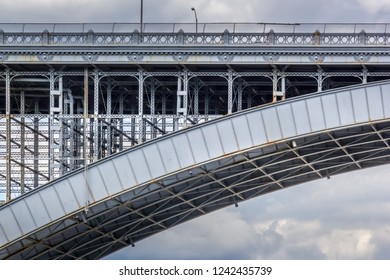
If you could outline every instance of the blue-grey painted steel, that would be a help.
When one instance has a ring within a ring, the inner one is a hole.
[[[137,29],[139,24],[0,24],[0,60],[9,64],[49,62],[55,64],[67,63],[72,64],[86,63],[101,64],[145,64],[149,63],[174,64],[180,63],[199,64],[206,63],[223,64],[227,63],[234,64],[323,64],[386,64],[390,63],[388,47],[390,40],[388,24],[238,24],[234,23],[220,24],[199,24],[199,32],[195,32],[195,24],[146,24],[141,34]]]
[[[369,84],[311,94],[236,113],[156,139],[91,164],[88,168],[79,169],[11,201],[0,208],[0,258],[39,258],[88,258],[99,258],[150,235],[185,221],[237,202],[303,182],[357,169],[390,162],[390,81]]]

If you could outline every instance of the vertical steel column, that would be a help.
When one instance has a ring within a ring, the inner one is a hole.
[[[237,110],[240,111],[242,110],[242,103],[243,87],[243,82],[241,78],[238,84],[237,90],[238,94],[237,106]]]
[[[231,114],[233,111],[233,72],[234,71],[230,70],[228,72],[228,114]]]
[[[156,131],[157,120],[155,116],[155,99],[156,87],[156,83],[154,79],[153,79],[151,83],[151,93],[150,112],[153,125],[151,129],[151,139],[153,139],[157,137],[157,129]]]
[[[252,106],[252,92],[249,91],[247,99],[247,104],[248,108],[251,108]]]
[[[11,78],[10,71],[8,68],[5,73],[6,81],[5,79],[6,85],[6,139],[6,200],[7,202],[11,200],[11,95],[10,86]]]
[[[187,121],[187,117],[188,113],[187,109],[188,105],[187,106],[188,92],[188,71],[184,71],[183,75],[183,79],[179,76],[178,75],[177,94],[176,118],[174,120],[174,130],[178,130],[179,129],[180,121],[181,117],[183,120],[183,126],[186,127]]]
[[[183,98],[184,98],[183,102],[183,106],[185,109],[185,115],[184,113],[185,120],[186,122],[187,117],[188,99],[188,91],[189,77],[188,72],[186,69],[184,72],[183,89],[186,93]]]
[[[120,92],[119,97],[119,115],[123,115],[124,113],[124,96],[123,92]],[[119,151],[123,150],[123,133],[119,134]],[[123,118],[124,117],[120,117],[119,122],[119,130],[123,132],[124,127]]]
[[[20,145],[21,161],[21,173],[20,186],[20,190],[21,194],[24,194],[25,190],[25,115],[24,117],[25,111],[25,93],[23,90],[20,95],[20,104],[21,124],[21,141]]]
[[[204,110],[205,117],[205,121],[208,121],[209,109],[209,101],[210,97],[209,95],[209,91],[207,91],[205,95]]]
[[[276,69],[275,71],[274,69],[272,77],[273,85],[273,97],[272,102],[274,102],[278,101],[278,97],[280,97],[282,101],[283,100],[285,99],[285,77],[283,73],[282,78],[282,86],[281,91],[278,91],[278,79],[279,73]]]
[[[198,122],[199,116],[199,96],[200,86],[199,81],[197,81],[194,88],[194,121],[197,122]]]
[[[162,122],[162,130],[165,131],[166,131],[166,112],[167,98],[165,90],[162,94],[162,117],[163,115]]]
[[[39,185],[39,179],[38,175],[39,167],[39,137],[38,133],[39,129],[39,119],[37,116],[39,113],[39,100],[37,97],[34,101],[34,150],[34,188],[37,188]]]
[[[111,116],[112,112],[112,88],[110,80],[107,85],[107,111],[106,113],[109,118],[107,119],[106,120],[108,124],[107,133],[107,141],[106,145],[107,155],[111,155],[112,151],[112,120]]]
[[[60,167],[60,175],[64,175],[68,170],[68,168],[70,165],[70,159],[69,155],[68,150],[70,151],[69,146],[68,146],[70,138],[69,137],[69,132],[70,130],[68,126],[69,119],[67,117],[60,120],[63,125],[62,132],[62,136],[61,155],[62,161],[61,159],[62,164]],[[69,113],[69,101],[68,94],[65,95],[65,92],[63,92],[63,114],[68,115]]]
[[[55,147],[55,132],[56,128],[54,123],[55,99],[54,89],[55,85],[55,78],[54,73],[51,69],[50,74],[50,98],[49,102],[50,102],[49,108],[50,106],[49,129],[49,176],[50,180],[54,180],[54,173],[55,167],[54,162],[56,145]]]
[[[75,155],[77,159],[75,160],[76,166],[74,167],[78,168],[81,167],[84,163],[83,145],[82,141],[83,133],[83,128],[84,118],[75,118],[75,125],[76,133],[74,134],[75,142],[75,151],[76,155]],[[76,114],[84,114],[83,104],[83,100],[76,100]]]
[[[88,69],[89,68],[85,67],[84,72],[84,111],[83,134],[83,150],[84,166],[86,166],[88,164],[87,159],[87,129],[88,111],[88,96],[89,92],[88,87],[89,86],[88,81]]]
[[[50,134],[49,154],[49,176],[50,180],[54,180],[55,170],[61,168],[63,158],[62,134],[62,118],[58,115],[62,115],[62,77],[59,78],[59,90],[54,90],[55,86],[55,78],[54,71],[50,71],[50,115],[49,130]],[[59,164],[55,164],[55,155],[58,154],[59,158]],[[58,143],[55,141],[56,137],[58,137]],[[58,106],[56,106],[56,97],[57,99]]]
[[[142,70],[139,70],[139,75],[138,80],[139,84],[138,93],[138,125],[139,139],[138,143],[142,143],[145,141],[144,136],[145,131],[144,130],[143,110],[143,102],[144,82],[144,75]]]
[[[100,151],[99,142],[99,132],[98,134],[99,126],[99,121],[98,117],[99,113],[99,74],[97,70],[95,70],[94,73],[94,113],[93,134],[93,161],[97,161],[99,158],[99,149]]]
[[[66,173],[66,164],[65,166],[67,155],[67,150],[65,137],[66,133],[66,126],[63,125],[65,120],[60,115],[57,122],[58,126],[58,128],[59,142],[58,146],[59,152],[59,167],[60,175],[62,175]],[[59,86],[58,107],[58,114],[61,115],[63,114],[63,78],[61,75],[59,78]]]
[[[363,79],[362,80],[363,84],[367,84],[368,70],[367,69],[363,69],[362,73],[363,71]]]
[[[188,88],[189,81],[189,77],[188,72],[186,69],[184,72],[183,89],[184,93],[185,93],[183,97],[184,118],[183,123],[184,128],[187,127],[188,106],[188,100],[189,86]]]
[[[277,74],[277,70],[274,70],[272,76],[273,93],[273,97],[272,102],[276,102],[277,100],[277,94],[276,96],[277,88],[278,79]]]
[[[177,96],[176,117],[173,118],[173,131],[179,130],[177,129],[179,128],[178,125],[180,116],[179,116],[182,112],[183,114],[184,104],[184,100],[182,88],[182,80],[180,76],[178,76],[177,89]]]
[[[68,134],[69,140],[69,156],[68,154],[69,160],[69,170],[71,171],[75,169],[75,153],[76,149],[75,140],[75,128],[74,107],[74,100],[72,92],[69,88],[68,90],[69,106],[69,110],[68,114],[70,115],[70,119],[69,117],[70,122],[69,127],[70,125],[69,132],[69,136]]]
[[[318,70],[317,73],[317,78],[318,88],[317,92],[322,92],[323,82],[323,72],[322,70]]]

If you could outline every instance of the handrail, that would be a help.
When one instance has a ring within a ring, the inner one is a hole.
[[[318,31],[321,33],[348,33],[355,34],[359,33],[363,30],[367,33],[387,33],[390,29],[389,27],[390,23],[252,23],[246,22],[238,23],[217,22],[213,23],[198,23],[198,33],[221,33],[226,30],[230,33],[267,33],[272,30],[276,33],[312,33]],[[0,23],[0,29],[5,33],[40,33],[46,30],[50,33],[86,33],[91,30],[96,33],[129,33],[140,29],[139,23]],[[175,33],[181,30],[186,33],[196,32],[195,23],[143,23],[143,33]]]

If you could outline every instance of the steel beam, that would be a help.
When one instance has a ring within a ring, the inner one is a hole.
[[[10,71],[8,68],[5,73],[6,95],[6,101],[5,99],[6,105],[6,159],[6,200],[7,202],[11,200],[11,186],[12,188],[11,181],[12,174],[11,167],[12,169],[11,162],[11,152],[12,154],[11,147],[11,112],[11,94],[10,90],[11,78]]]

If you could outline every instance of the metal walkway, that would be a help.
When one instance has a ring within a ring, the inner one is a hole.
[[[326,91],[288,99],[284,101],[250,109],[172,133],[106,158],[64,176],[11,201],[0,208],[0,259],[98,259],[126,246],[133,245],[140,240],[194,218],[230,205],[274,191],[316,179],[328,178],[334,175],[390,162],[390,81]]]

